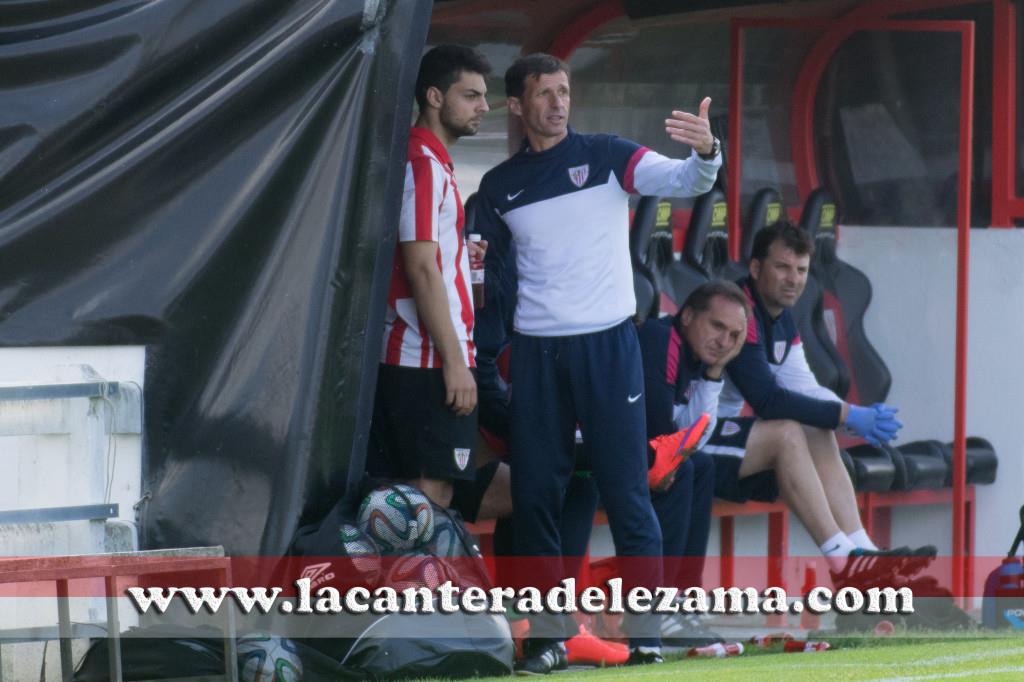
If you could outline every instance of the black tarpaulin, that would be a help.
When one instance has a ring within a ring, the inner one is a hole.
[[[429,20],[430,0],[144,0],[108,2],[26,0],[0,5],[0,346],[146,344],[144,486],[150,497],[139,508],[144,547],[224,544],[232,554],[277,554],[285,549],[302,516],[325,510],[361,474],[399,201],[414,79]]]

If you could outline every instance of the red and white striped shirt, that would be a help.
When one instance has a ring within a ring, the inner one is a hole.
[[[438,244],[437,264],[443,279],[453,326],[468,367],[475,367],[475,348],[473,342],[474,313],[470,285],[469,259],[463,233],[464,223],[464,210],[455,180],[452,161],[445,147],[431,131],[414,126],[410,133],[398,242],[432,241]],[[406,274],[400,248],[396,245],[385,323],[381,360],[383,364],[425,368],[441,368],[441,357],[420,318]]]

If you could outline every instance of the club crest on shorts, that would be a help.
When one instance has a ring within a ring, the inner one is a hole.
[[[734,435],[740,432],[740,425],[735,422],[726,420],[722,423],[721,436],[726,437]]]
[[[786,350],[787,345],[786,341],[775,341],[774,344],[774,358],[777,362],[781,363]]]
[[[453,448],[454,462],[460,471],[465,470],[469,462],[471,450],[468,448]]]
[[[582,188],[586,182],[589,174],[589,164],[584,164],[584,165],[572,167],[568,169],[568,175],[573,184],[579,188]]]

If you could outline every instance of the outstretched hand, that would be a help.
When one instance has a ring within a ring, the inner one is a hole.
[[[670,118],[665,120],[666,132],[673,140],[690,146],[695,149],[698,154],[709,154],[713,148],[714,137],[711,131],[708,114],[712,99],[706,96],[700,103],[697,115],[681,111],[673,111]]]

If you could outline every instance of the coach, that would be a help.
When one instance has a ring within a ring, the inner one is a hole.
[[[583,135],[569,129],[570,85],[568,65],[547,54],[535,54],[518,59],[504,75],[509,111],[521,120],[527,137],[519,152],[486,174],[480,183],[479,227],[489,245],[487,257],[499,271],[514,241],[518,291],[511,359],[513,393],[510,408],[513,506],[517,552],[523,556],[556,557],[560,551],[558,516],[573,464],[573,436],[578,422],[585,442],[591,444],[592,468],[606,509],[617,553],[621,556],[660,557],[661,537],[648,490],[643,372],[633,315],[636,308],[628,246],[628,198],[631,193],[681,197],[699,195],[711,189],[721,162],[716,138],[712,136],[707,116],[710,98],[700,103],[700,116],[676,111],[665,125],[671,138],[694,148],[688,160],[672,160],[630,141],[610,135]],[[540,674],[564,667],[565,657],[561,642],[565,637],[556,619],[540,617],[531,620],[531,638],[519,672]],[[631,663],[652,663],[661,661],[657,632],[642,631],[639,617],[630,625]],[[660,583],[660,561],[650,561],[635,581],[644,584]]]

